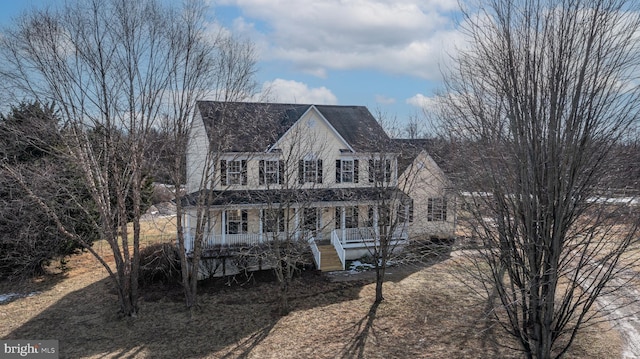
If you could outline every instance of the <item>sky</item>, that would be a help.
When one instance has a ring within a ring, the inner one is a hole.
[[[255,43],[258,56],[256,79],[260,89],[270,88],[270,98],[275,102],[350,105],[366,105],[372,113],[381,113],[402,123],[412,116],[421,116],[422,108],[442,85],[442,71],[450,65],[450,56],[463,41],[456,20],[459,15],[458,0],[211,0],[208,18],[211,31],[223,29]],[[64,0],[0,0],[0,27],[11,26],[12,19],[33,7],[64,5]]]

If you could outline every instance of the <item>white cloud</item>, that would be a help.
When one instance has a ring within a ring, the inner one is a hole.
[[[379,104],[382,104],[387,105],[396,103],[396,99],[394,98],[382,95],[376,95],[375,98],[375,102]]]
[[[289,0],[270,1],[264,0],[229,0],[221,2],[238,6],[242,11],[244,17],[235,20],[236,26],[244,31],[255,31],[259,27],[249,22],[264,24],[263,40],[269,44],[262,55],[264,60],[270,59],[291,61],[302,71],[320,76],[326,76],[326,69],[374,69],[390,73],[415,76],[431,80],[440,78],[439,64],[448,60],[446,53],[454,51],[454,45],[460,38],[450,15],[458,6],[457,0],[315,0],[311,1]]]
[[[407,99],[405,102],[420,109],[427,110],[434,107],[435,106],[437,102],[436,98],[432,97],[429,97],[419,93]]]
[[[309,88],[307,84],[291,80],[277,79],[273,81],[268,81],[263,84],[262,91],[257,98],[263,99],[266,97],[268,101],[272,102],[289,103],[320,104],[334,105],[338,103],[337,98],[330,90],[323,86],[318,88]]]

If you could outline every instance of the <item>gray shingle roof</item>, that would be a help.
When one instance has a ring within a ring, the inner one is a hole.
[[[276,142],[312,105],[306,104],[293,104],[234,102],[198,101],[198,109],[201,114],[210,140],[218,146],[217,150],[225,152],[263,152]],[[318,110],[345,140],[358,152],[369,152],[382,151],[390,139],[365,106],[349,106],[315,105]]]

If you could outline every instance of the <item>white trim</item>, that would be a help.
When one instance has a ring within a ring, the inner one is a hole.
[[[334,135],[352,152],[356,152],[353,148],[340,134],[322,114],[316,107],[315,105],[310,105],[310,107],[290,126],[287,130],[274,144],[268,148],[266,152],[270,153],[273,149],[278,148],[282,140],[292,131],[295,126],[297,126],[302,119],[313,110],[318,116],[329,128]]]

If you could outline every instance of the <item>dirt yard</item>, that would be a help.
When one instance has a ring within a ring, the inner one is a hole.
[[[190,319],[184,307],[181,289],[176,285],[157,285],[144,289],[140,303],[140,315],[135,319],[121,318],[117,313],[117,299],[106,273],[88,253],[70,260],[68,271],[23,284],[0,283],[0,293],[33,293],[0,305],[0,339],[59,339],[61,358],[496,358],[521,358],[522,354],[505,347],[511,345],[499,329],[482,315],[486,301],[462,282],[453,259],[441,258],[429,264],[389,268],[389,279],[384,288],[385,302],[373,308],[374,287],[372,274],[350,275],[339,273],[328,275],[311,271],[303,273],[291,289],[292,312],[286,317],[277,317],[277,286],[267,273],[257,274],[252,281],[217,280],[204,283],[200,289],[200,307],[195,316]],[[586,328],[577,339],[567,358],[621,358],[623,351],[621,335],[604,323]]]

